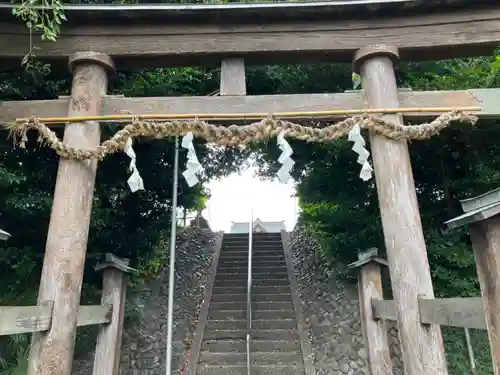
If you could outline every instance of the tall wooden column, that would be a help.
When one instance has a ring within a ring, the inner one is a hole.
[[[47,239],[45,255],[38,297],[38,304],[53,302],[52,326],[47,332],[33,334],[29,363],[28,375],[71,375],[76,329],[87,244],[97,164],[97,160],[81,161],[60,158]],[[107,90],[107,72],[113,70],[113,64],[109,56],[99,53],[77,53],[70,58],[69,67],[73,74],[72,90],[69,108],[69,117],[101,114],[102,102]],[[81,122],[66,124],[64,142],[74,147],[94,150],[100,141],[100,130],[98,122]]]
[[[418,298],[435,298],[417,201],[409,154],[406,141],[395,141],[379,135],[369,134],[384,235],[400,333],[406,375],[444,375],[448,373],[440,327],[436,325],[425,325],[420,323],[419,315]],[[395,108],[400,107],[393,63],[399,58],[397,48],[381,45],[365,47],[357,52],[355,58],[355,69],[360,72],[367,108]],[[401,124],[402,120],[401,115],[385,115],[385,120]]]
[[[500,375],[500,189],[496,189],[480,196],[462,200],[461,203],[464,214],[445,223],[451,230],[462,226],[468,226],[475,258],[485,314],[485,318],[492,356],[494,375]]]

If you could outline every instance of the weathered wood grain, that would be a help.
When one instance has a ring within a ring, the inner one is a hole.
[[[0,336],[16,334],[47,331],[51,325],[51,319],[53,307],[51,303],[44,306],[28,306],[0,307]],[[111,321],[112,305],[90,305],[79,307],[77,326],[83,326],[107,323]]]
[[[46,301],[54,301],[51,327],[47,332],[33,333],[28,369],[28,375],[70,375],[73,359],[74,343],[77,324],[83,274],[91,213],[97,161],[93,160],[85,162],[61,158],[58,171],[48,233],[38,299],[40,304]],[[107,88],[107,69],[112,68],[111,62],[107,56],[86,53],[81,55],[83,60],[79,63],[76,58],[72,58],[73,80],[71,98],[69,105],[69,116],[88,115],[99,115],[102,107],[102,98]],[[67,124],[63,141],[75,148],[94,149],[100,142],[100,128],[97,122]]]
[[[310,94],[245,96],[239,95],[194,97],[164,97],[122,98],[110,96],[103,99],[101,110],[101,115],[138,114],[180,114],[227,113],[231,114],[240,113],[270,113],[285,112],[342,110],[359,109],[364,107],[364,102],[361,91],[348,93]],[[402,108],[482,106],[482,110],[476,114],[481,118],[500,118],[500,108],[497,104],[500,100],[500,89],[481,89],[477,90],[445,91],[418,91],[400,92],[398,96]],[[0,102],[0,124],[10,123],[17,118],[38,117],[66,117],[69,100],[65,99],[47,100],[13,101]],[[408,120],[427,120],[436,118],[437,113],[407,113],[404,118]],[[63,126],[63,124],[55,124],[52,126]]]
[[[486,324],[483,305],[481,298],[446,298],[444,299],[419,299],[419,318],[421,323],[428,324],[438,324],[444,326],[450,326],[474,329],[486,329]],[[374,299],[371,301],[374,318],[393,321],[397,321],[395,305],[393,300],[380,300]]]
[[[282,19],[266,23],[248,21],[244,24],[231,22],[182,24],[167,22],[146,24],[130,22],[121,24],[111,23],[95,26],[89,20],[65,24],[57,43],[43,42],[37,37],[33,38],[33,50],[40,59],[50,61],[66,61],[69,56],[77,52],[89,50],[109,54],[117,63],[118,68],[165,67],[177,65],[198,65],[217,64],[224,59],[234,57],[243,57],[247,63],[267,64],[283,62],[350,61],[356,50],[368,44],[390,44],[400,48],[402,58],[406,60],[423,60],[474,55],[480,53],[490,53],[500,42],[500,5],[491,5],[483,8],[435,12],[428,15],[409,12],[404,16],[396,17],[392,15],[355,20],[351,18],[342,20],[334,19],[311,19],[307,22]],[[26,53],[30,42],[29,33],[23,25],[4,23],[0,25],[0,39],[1,61],[12,60],[20,61]]]
[[[245,63],[243,59],[237,58],[231,59],[226,59],[221,62],[220,96],[241,96],[246,95],[246,84]]]
[[[50,327],[52,311],[52,307],[50,304],[47,306],[27,306],[5,307],[0,307],[0,336],[5,335],[17,334],[31,332],[45,331]]]
[[[373,315],[374,319],[383,319],[391,321],[397,321],[397,316],[394,301],[392,300],[384,300],[372,299],[372,305]]]
[[[113,308],[113,304],[106,304],[104,301],[102,305],[83,305],[79,307],[78,317],[77,324],[78,327],[83,326],[101,324],[105,324],[111,322],[112,318]]]
[[[402,346],[403,360],[407,375],[444,375],[448,374],[441,332],[439,325],[423,326],[419,321],[418,297],[434,298],[434,294],[416,194],[408,148],[406,141],[396,141],[371,133],[370,141],[385,242]],[[385,107],[396,109],[399,105],[398,94],[393,62],[397,57],[397,48],[378,45],[374,48],[366,47],[357,52],[355,64],[360,70],[367,106],[371,108]],[[385,119],[394,123],[402,123],[400,115],[384,115]]]
[[[123,266],[128,267],[128,260],[123,260],[115,256],[107,255],[107,268],[98,267],[103,270],[102,304],[108,304],[113,306],[112,317],[110,323],[100,327],[96,345],[94,360],[93,375],[118,375],[120,366],[120,358],[122,342],[124,311],[126,300],[126,274],[123,270]]]
[[[382,282],[380,264],[376,262],[369,262],[362,265],[358,268],[359,273],[358,278],[358,289],[360,305],[360,313],[365,347],[368,353],[368,364],[371,375],[392,375],[392,361],[390,356],[386,322],[381,319],[375,319],[373,315],[372,300],[383,300]]]
[[[419,299],[420,319],[422,323],[431,324],[438,324],[444,326],[449,326],[479,329],[486,329],[483,305],[481,298],[447,298],[443,299]]]

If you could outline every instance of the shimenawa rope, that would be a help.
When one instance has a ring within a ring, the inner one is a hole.
[[[298,139],[308,142],[325,142],[334,140],[347,135],[356,124],[362,129],[367,129],[391,139],[422,140],[437,135],[454,121],[473,124],[477,123],[477,117],[458,110],[442,114],[431,122],[412,126],[407,126],[396,124],[386,121],[379,117],[367,114],[355,116],[320,128],[305,126],[285,120],[276,119],[271,116],[254,123],[242,126],[238,125],[223,126],[213,125],[201,120],[145,121],[138,116],[133,118],[132,122],[117,132],[110,139],[105,141],[94,150],[83,150],[64,144],[48,126],[34,117],[29,118],[25,123],[8,125],[15,144],[24,149],[27,138],[27,132],[31,129],[36,130],[39,134],[38,142],[46,144],[61,156],[67,158],[81,160],[95,159],[102,160],[106,155],[122,151],[128,139],[142,136],[160,138],[172,136],[182,136],[191,131],[195,136],[220,145],[231,146],[265,140],[275,137],[283,131],[285,137]]]

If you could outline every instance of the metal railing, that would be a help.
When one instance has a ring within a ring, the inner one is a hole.
[[[179,146],[178,137],[175,137],[174,171],[173,180],[171,222],[170,245],[169,276],[168,304],[167,311],[167,331],[166,354],[166,375],[172,375],[172,356],[173,334],[173,314],[174,304],[175,282],[175,266],[176,236],[177,224],[176,220],[177,216],[178,175],[179,163]]]
[[[252,284],[252,257],[253,223],[253,209],[252,209],[250,222],[249,223],[249,236],[248,259],[248,267],[247,290],[247,333],[246,338],[247,360],[247,375],[250,375],[251,371],[250,345],[252,326],[252,300],[251,296]]]

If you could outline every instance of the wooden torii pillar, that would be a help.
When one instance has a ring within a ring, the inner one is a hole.
[[[468,226],[476,262],[476,266],[481,290],[486,322],[492,357],[494,375],[500,375],[500,188],[482,195],[460,201],[464,214],[446,222],[448,228],[453,229],[463,226]]]
[[[38,298],[38,305],[53,303],[52,324],[48,331],[33,334],[27,375],[71,375],[77,321],[86,253],[97,164],[97,160],[81,161],[60,158],[47,238],[46,247]],[[92,52],[81,52],[73,55],[69,61],[69,67],[73,75],[73,80],[68,117],[101,115],[102,103],[107,90],[107,74],[115,69],[110,57],[104,54]],[[67,123],[65,128],[64,142],[71,146],[82,149],[96,149],[100,142],[100,127],[97,121]]]
[[[370,132],[370,144],[375,174],[377,190],[388,261],[401,341],[404,365],[407,375],[444,375],[448,373],[442,336],[439,325],[425,325],[420,323],[418,302],[418,298],[434,298],[432,282],[417,200],[407,142],[403,140],[393,140]],[[373,45],[358,50],[354,59],[354,70],[361,75],[363,92],[365,96],[365,107],[370,108],[399,108],[399,100],[394,68],[394,64],[399,58],[398,49],[392,46],[380,45]],[[402,117],[398,115],[385,115],[383,118],[394,123],[402,124]]]

